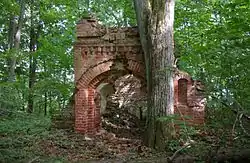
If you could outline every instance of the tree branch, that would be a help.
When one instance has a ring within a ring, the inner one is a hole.
[[[173,161],[178,153],[179,153],[183,150],[189,147],[190,147],[190,145],[194,142],[190,141],[192,142],[188,142],[182,147],[176,151],[174,153],[171,157],[168,157],[168,161],[170,162],[174,162]]]

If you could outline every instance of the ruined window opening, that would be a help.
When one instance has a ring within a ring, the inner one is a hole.
[[[179,79],[178,82],[178,103],[183,105],[187,105],[187,81],[188,83],[187,79]]]

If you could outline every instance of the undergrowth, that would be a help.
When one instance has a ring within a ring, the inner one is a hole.
[[[170,140],[168,143],[168,150],[174,152],[183,147],[186,142],[193,142],[185,148],[179,152],[179,155],[187,154],[195,157],[197,162],[206,160],[210,160],[221,155],[222,152],[224,154],[229,153],[240,152],[241,150],[245,150],[250,149],[250,140],[248,136],[243,132],[240,126],[239,122],[235,121],[237,115],[227,108],[220,108],[222,109],[209,110],[206,116],[206,123],[202,126],[195,127],[187,126],[182,126],[180,130],[179,136],[175,139]],[[250,122],[247,121],[244,123],[249,124]],[[231,157],[230,155],[226,157]]]
[[[43,154],[38,150],[40,150],[39,145],[40,140],[48,137],[50,128],[50,118],[42,116],[38,116],[33,114],[29,114],[21,112],[8,112],[8,114],[2,114],[0,117],[1,121],[0,122],[0,162],[6,163],[19,162],[27,162]]]
[[[49,117],[39,116],[34,114],[30,114],[14,111],[16,112],[0,112],[0,163],[36,162],[58,162],[73,162],[92,158],[99,159],[106,157],[112,158],[112,157],[116,156],[117,146],[119,142],[115,142],[114,138],[108,136],[107,139],[99,139],[91,141],[86,141],[83,135],[77,134],[73,132],[64,130],[51,129],[51,121]],[[229,111],[220,109],[222,110],[217,110],[207,115],[206,125],[195,128],[196,127],[185,126],[181,128],[178,138],[168,141],[168,149],[166,149],[167,155],[163,154],[166,157],[172,154],[179,149],[183,147],[186,142],[192,142],[190,146],[180,151],[178,155],[183,155],[187,154],[195,157],[197,162],[201,160],[207,160],[208,157],[212,157],[220,151],[235,150],[248,149],[250,145],[249,137],[246,137],[242,131],[238,123],[235,124],[235,115]],[[131,146],[125,142],[119,148],[125,150],[129,148],[136,150],[137,145]],[[111,152],[109,148],[113,148]]]

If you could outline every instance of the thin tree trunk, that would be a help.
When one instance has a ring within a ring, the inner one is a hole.
[[[50,90],[49,92],[48,96],[49,94],[48,100],[49,98],[49,113],[51,113],[52,107],[52,94]]]
[[[8,81],[11,82],[15,81],[15,74],[14,67],[15,59],[15,55],[13,53],[14,41],[15,31],[17,24],[15,20],[15,16],[11,15],[10,18],[9,28],[9,32],[8,47],[10,51],[10,55],[7,59],[8,69]]]
[[[44,96],[45,94],[44,101],[44,116],[48,115],[47,114],[47,92],[45,92]]]
[[[37,25],[37,31],[35,31],[36,24],[34,20],[34,7],[35,5],[33,1],[31,3],[31,19],[30,36],[30,43],[29,68],[29,89],[28,106],[28,112],[31,113],[32,113],[34,108],[33,107],[34,100],[33,97],[34,97],[33,92],[33,87],[35,83],[36,79],[36,74],[37,60],[36,55],[35,53],[38,47],[38,39],[40,31],[40,25]]]
[[[15,81],[15,74],[16,60],[16,56],[18,52],[20,47],[21,33],[23,23],[24,19],[25,7],[25,0],[20,0],[20,12],[19,16],[18,23],[15,22],[15,16],[11,16],[10,20],[9,33],[9,49],[13,49],[15,50],[10,52],[13,54],[11,54],[9,59],[8,60],[8,64],[9,68],[8,72],[9,72],[8,76],[8,80],[11,82]]]
[[[158,120],[161,116],[162,117],[170,115],[174,113],[174,97],[173,74],[174,59],[173,48],[173,33],[174,11],[174,0],[134,0],[135,7],[137,18],[138,26],[140,34],[141,43],[144,51],[144,57],[146,66],[148,99],[148,116],[147,129],[146,133],[147,137],[145,140],[146,144],[151,147],[155,147],[158,146],[166,141],[164,127]],[[159,132],[160,129],[164,132]]]
[[[45,94],[44,101],[44,116],[48,115],[47,114],[48,99],[48,94],[50,93],[46,92],[45,92],[44,96]],[[44,71],[46,75],[47,78],[47,72],[46,61],[44,58],[43,63]]]
[[[63,73],[63,84],[66,84],[67,80],[67,70],[65,69]],[[65,109],[66,104],[66,100],[64,96],[62,96],[62,109]]]
[[[36,50],[35,44],[36,45],[35,41],[35,37],[34,22],[34,6],[33,1],[31,1],[30,12],[31,10],[31,15],[30,20],[31,18],[30,36],[30,45],[29,50],[30,48],[29,59],[29,87],[28,104],[28,112],[31,113],[33,112],[33,88],[32,90],[35,80],[35,71],[34,62],[33,57],[34,59],[34,53]]]

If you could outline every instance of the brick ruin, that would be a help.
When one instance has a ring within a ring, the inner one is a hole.
[[[100,93],[97,88],[101,83],[107,83],[114,85],[116,80],[120,77],[131,74],[141,81],[141,90],[146,93],[145,76],[143,54],[137,29],[133,27],[121,28],[109,28],[102,26],[95,20],[90,18],[88,19],[84,19],[78,22],[76,31],[77,33],[77,40],[74,46],[74,61],[75,83],[77,91],[75,95],[74,112],[74,125],[75,131],[83,133],[94,133],[98,132],[101,126],[101,116],[100,112],[101,108],[101,98]],[[175,113],[183,115],[187,115],[191,117],[188,121],[194,124],[200,124],[204,123],[204,112],[205,100],[199,88],[199,82],[195,81],[187,74],[180,71],[176,71],[174,79],[175,103]]]

